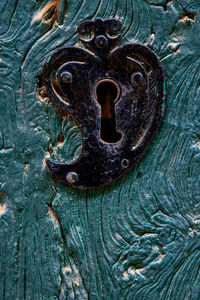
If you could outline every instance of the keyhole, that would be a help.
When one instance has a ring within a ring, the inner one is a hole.
[[[119,86],[118,83],[113,80],[109,79],[102,79],[96,84],[95,89],[95,96],[98,102],[101,106],[101,128],[100,132],[101,138],[104,141],[108,143],[115,143],[119,141],[121,137],[120,133],[116,131],[115,109],[115,103],[116,103],[120,96],[121,91]]]

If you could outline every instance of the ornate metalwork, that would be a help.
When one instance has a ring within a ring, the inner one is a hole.
[[[42,80],[51,101],[65,113],[70,113],[77,122],[82,133],[82,151],[79,158],[65,163],[47,159],[46,162],[51,172],[71,186],[83,189],[105,185],[111,182],[125,173],[140,159],[148,145],[157,131],[163,114],[164,88],[164,71],[156,55],[147,47],[138,43],[133,44],[129,43],[119,47],[115,48],[120,39],[121,21],[113,19],[97,20],[83,22],[78,26],[77,30],[80,35],[91,35],[91,39],[86,40],[82,36],[81,41],[90,51],[77,47],[66,47],[57,51],[45,65],[42,74]]]

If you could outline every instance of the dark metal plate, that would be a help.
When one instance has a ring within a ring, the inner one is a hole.
[[[90,51],[76,47],[66,47],[57,51],[45,65],[42,74],[42,80],[51,101],[64,112],[71,114],[78,124],[82,133],[82,151],[80,157],[76,160],[64,163],[55,161],[51,159],[46,160],[47,165],[54,174],[71,186],[83,189],[105,185],[111,182],[125,173],[140,159],[148,145],[157,131],[163,114],[164,88],[164,72],[156,55],[146,46],[139,44],[126,44],[112,50],[120,39],[121,22],[114,19],[101,20],[97,19],[93,21],[87,21],[80,24],[77,30],[79,34],[84,35],[93,33],[92,37],[88,40],[81,39],[84,45],[88,47]],[[109,97],[113,102],[108,109],[104,105]]]

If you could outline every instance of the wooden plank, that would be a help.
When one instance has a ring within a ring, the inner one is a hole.
[[[0,9],[0,150],[0,299],[180,299],[199,299],[200,235],[199,219],[200,209],[199,178],[200,147],[199,134],[200,49],[199,45],[200,25],[200,2],[188,0],[129,0],[119,1],[75,0],[45,1],[1,0]],[[73,45],[78,42],[76,27],[81,21],[95,17],[117,17],[123,21],[122,43],[135,41],[149,45],[157,54],[161,60],[167,76],[167,100],[164,120],[158,134],[142,159],[133,170],[120,180],[107,187],[89,191],[78,191],[65,186],[57,180],[52,181],[51,176],[45,165],[45,158],[50,156],[60,160],[73,157],[79,153],[81,148],[81,137],[78,129],[69,117],[62,116],[59,111],[44,98],[38,95],[38,78],[47,59],[55,50],[66,45]]]

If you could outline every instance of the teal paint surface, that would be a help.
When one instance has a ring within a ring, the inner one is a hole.
[[[200,158],[200,123],[199,119],[200,79],[200,1],[179,0],[169,1],[165,0],[83,1],[79,0],[57,1],[53,6],[52,1],[2,0],[0,4],[1,17],[0,22],[0,299],[169,299],[191,299],[196,300],[200,298],[200,203],[199,180]],[[68,116],[64,116],[37,91],[38,78],[48,57],[59,48],[77,43],[76,26],[82,21],[94,17],[116,17],[122,19],[123,27],[121,44],[136,41],[150,46],[159,57],[166,72],[167,82],[166,90],[167,96],[164,119],[161,128],[142,159],[133,170],[121,179],[107,187],[89,191],[78,191],[65,186],[57,180],[53,180],[45,164],[45,158],[51,156],[60,161],[77,156],[81,149],[81,136],[77,127]]]

